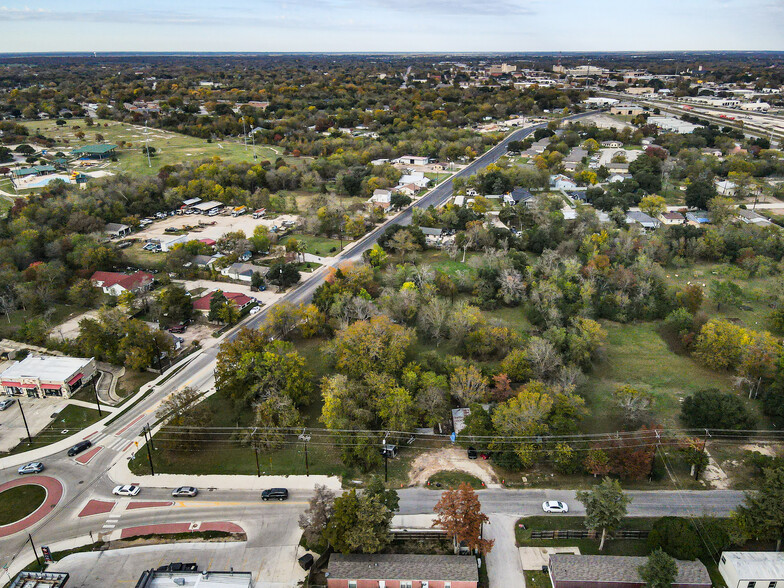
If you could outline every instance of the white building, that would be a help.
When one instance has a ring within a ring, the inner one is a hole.
[[[588,97],[584,102],[587,106],[599,108],[613,105],[619,103],[618,99],[609,98],[601,97]]]
[[[665,132],[672,132],[682,134],[687,134],[691,133],[700,126],[696,125],[671,116],[652,116],[648,118],[648,124],[653,124]]]
[[[718,568],[728,588],[784,588],[784,552],[723,552]]]
[[[94,358],[75,358],[55,356],[29,356],[21,361],[15,362],[0,374],[0,390],[7,395],[24,395],[43,398],[48,396],[69,397],[84,384],[89,381],[96,375],[97,369]]]
[[[745,111],[762,112],[767,112],[770,108],[770,104],[766,102],[756,101],[758,102],[750,102],[741,104],[740,108]]]
[[[430,161],[428,157],[405,155],[393,160],[392,164],[393,163],[397,164],[410,165],[427,165]]]

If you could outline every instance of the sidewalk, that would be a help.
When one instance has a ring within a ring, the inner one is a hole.
[[[96,402],[91,402],[73,399],[69,399],[68,404],[79,406],[85,408],[96,410]],[[118,411],[119,408],[107,405],[102,402],[101,405],[101,411],[106,412],[112,414]]]

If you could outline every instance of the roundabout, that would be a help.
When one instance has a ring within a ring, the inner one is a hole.
[[[47,476],[31,476],[10,481],[0,485],[0,537],[8,536],[26,529],[43,519],[55,507],[62,497],[63,493],[63,486],[57,479]]]

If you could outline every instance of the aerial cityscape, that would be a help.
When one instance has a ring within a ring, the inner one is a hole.
[[[784,8],[764,0],[614,5],[503,0],[495,5],[321,0],[284,4],[236,2],[222,7],[169,2],[110,7],[90,0],[77,8],[49,1],[0,6],[0,585],[12,588],[510,588],[784,588]]]

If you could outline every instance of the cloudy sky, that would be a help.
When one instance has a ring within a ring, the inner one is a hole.
[[[784,50],[784,0],[225,0],[217,2],[198,0],[79,0],[0,0],[0,52],[71,51],[355,51],[428,51],[481,52],[499,51],[684,50]]]

